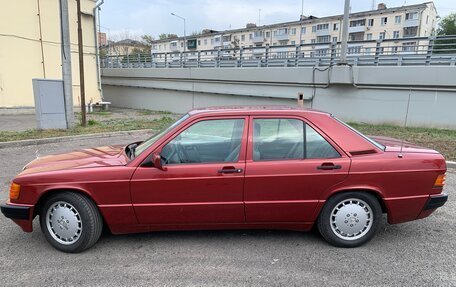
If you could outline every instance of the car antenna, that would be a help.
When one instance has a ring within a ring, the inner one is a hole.
[[[407,104],[405,117],[404,124],[404,130],[407,126],[407,124],[409,109],[411,97],[411,88],[410,86],[409,92]],[[398,155],[399,158],[403,158],[403,154],[402,154],[404,142],[404,141],[403,137],[401,141],[400,151]]]

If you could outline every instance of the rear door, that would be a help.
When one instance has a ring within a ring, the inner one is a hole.
[[[266,117],[255,116],[250,118],[250,128],[246,165],[246,172],[244,190],[244,197],[247,222],[303,222],[310,221],[320,198],[320,194],[332,186],[344,180],[348,174],[351,161],[326,135],[310,124],[305,122],[303,118],[282,116]]]

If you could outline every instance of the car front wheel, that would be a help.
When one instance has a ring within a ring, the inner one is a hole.
[[[102,218],[96,206],[91,200],[84,196],[76,193],[68,192],[61,192],[53,195],[46,201],[41,209],[40,218],[40,222],[41,228],[48,242],[55,248],[64,252],[75,253],[80,252],[93,246],[98,240],[102,231]]]
[[[379,226],[382,214],[382,209],[376,197],[368,193],[358,192],[346,192],[335,195],[328,200],[322,210],[317,223],[317,226],[322,236],[332,245],[340,247],[357,247],[371,240],[377,231]]]

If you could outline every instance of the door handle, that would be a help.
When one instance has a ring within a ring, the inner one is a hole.
[[[318,166],[317,165],[317,169],[322,170],[329,170],[340,169],[343,167],[340,165],[335,165],[332,163],[323,163],[322,165]]]
[[[219,170],[218,169],[218,173],[227,174],[238,173],[242,173],[243,169],[239,168],[231,167],[225,167],[223,168]]]

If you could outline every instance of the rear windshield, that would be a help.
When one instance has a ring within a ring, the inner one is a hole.
[[[378,148],[384,151],[386,147],[383,145],[368,137],[363,134],[354,128],[337,118],[333,116],[334,120],[335,119],[342,124],[356,133],[360,136],[362,137],[369,142],[374,145]]]

